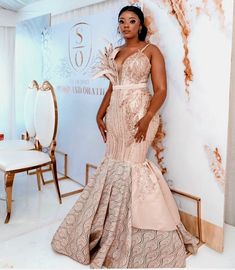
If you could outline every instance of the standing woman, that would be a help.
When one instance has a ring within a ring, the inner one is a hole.
[[[198,240],[187,232],[180,220],[178,210],[172,195],[158,167],[146,159],[147,152],[156,134],[159,123],[159,117],[158,112],[166,97],[167,90],[164,60],[160,51],[155,45],[145,42],[147,30],[144,24],[144,15],[139,7],[131,6],[125,6],[118,14],[119,30],[125,40],[124,44],[117,48],[108,48],[102,56],[97,76],[105,76],[111,81],[97,114],[97,122],[102,136],[107,145],[105,157],[93,176],[89,181],[79,199],[72,208],[55,234],[51,245],[55,251],[66,255],[83,264],[89,264],[93,268],[100,268],[104,266],[110,268],[185,267],[186,250],[196,253]],[[153,97],[148,91],[147,83],[150,74],[154,91]]]

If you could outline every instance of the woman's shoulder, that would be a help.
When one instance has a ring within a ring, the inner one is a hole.
[[[160,52],[160,50],[158,46],[152,43],[148,42],[149,43],[145,43],[149,45],[148,47],[150,51],[155,52]]]
[[[151,58],[153,56],[158,56],[162,57],[163,56],[161,51],[159,47],[156,45],[152,43],[149,43],[149,46],[148,46],[150,54],[151,54]]]
[[[119,45],[121,46],[117,46],[113,49],[116,50],[120,50],[125,46],[123,45]]]

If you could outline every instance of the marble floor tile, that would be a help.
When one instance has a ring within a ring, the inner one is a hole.
[[[205,245],[203,245],[200,247],[196,256],[189,256],[187,259],[187,267],[194,268],[235,268],[235,255],[234,257],[235,251],[235,227],[231,226],[232,225],[225,224],[224,229],[224,252],[222,253],[217,252],[214,250],[210,248]]]
[[[54,183],[43,186],[42,187],[41,191],[38,191],[36,177],[35,175],[29,176],[25,174],[16,174],[13,189],[13,195],[12,212],[10,222],[6,225],[4,223],[6,212],[5,191],[3,185],[3,176],[1,173],[0,176],[0,241],[9,239],[25,233],[31,232],[33,230],[38,229],[45,225],[53,223],[62,219],[66,214],[78,198],[79,194],[64,198],[62,204],[59,203]],[[61,192],[69,192],[81,188],[81,186],[69,180],[60,181]],[[50,173],[44,177],[51,179]]]
[[[41,228],[10,239],[11,240],[1,241],[0,244],[0,268],[6,267],[7,268],[21,268],[25,269],[30,268],[36,268],[45,269],[49,268],[60,269],[82,269],[89,268],[89,266],[84,266],[73,260],[65,256],[55,253],[52,249],[50,245],[51,239],[54,233],[59,226],[60,222],[56,222],[50,225],[45,225]]]

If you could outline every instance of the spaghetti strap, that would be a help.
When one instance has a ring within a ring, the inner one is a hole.
[[[149,43],[147,44],[146,45],[146,46],[141,49],[141,53],[142,52],[151,44]]]

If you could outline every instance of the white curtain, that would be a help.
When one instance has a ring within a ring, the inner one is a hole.
[[[14,70],[15,48],[15,28],[11,27],[4,27],[0,26],[0,133],[4,133],[6,139],[10,139],[14,138],[15,118],[15,93],[14,80],[15,74]]]

